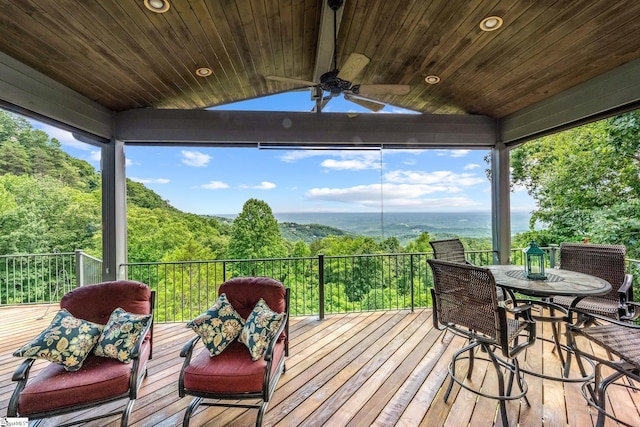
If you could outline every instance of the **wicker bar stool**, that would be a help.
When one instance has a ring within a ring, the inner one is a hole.
[[[474,265],[472,263],[466,260],[464,247],[460,239],[456,238],[451,239],[447,239],[432,241],[429,242],[433,250],[434,257],[436,259],[470,265]],[[502,288],[498,286],[498,298],[500,302],[504,302],[506,304],[511,304],[511,296]]]
[[[640,326],[579,310],[573,309],[570,314],[576,313],[583,317],[589,317],[591,321],[582,323],[582,325],[568,325],[568,343],[573,349],[575,353],[590,359],[596,363],[594,379],[583,384],[582,393],[589,405],[595,408],[598,412],[596,427],[602,427],[608,417],[623,425],[629,426],[636,425],[620,419],[607,411],[607,388],[614,385],[638,391],[639,389],[635,384],[640,381]],[[604,348],[608,354],[617,356],[605,358],[593,354],[589,345],[582,345],[581,337]],[[614,371],[604,378],[603,370],[606,366]],[[578,364],[582,372],[585,372],[580,357],[576,357]],[[619,380],[624,377],[628,378],[627,384]],[[629,303],[639,309],[640,305]]]
[[[448,239],[432,241],[429,242],[433,250],[434,258],[437,259],[471,265],[467,260],[466,262],[464,247],[462,243],[459,239],[455,238],[453,239]]]
[[[508,426],[508,420],[505,401],[523,398],[529,406],[526,396],[527,388],[516,357],[519,353],[534,343],[536,330],[534,322],[531,317],[531,305],[525,304],[512,308],[508,308],[498,302],[494,276],[488,269],[447,261],[428,259],[433,274],[434,286],[431,290],[434,310],[433,319],[434,327],[441,330],[449,330],[456,334],[468,338],[469,343],[455,353],[449,366],[450,383],[443,399],[448,400],[454,381],[464,388],[478,395],[500,401],[500,411],[503,425]],[[468,360],[466,379],[471,379],[474,365],[474,359],[490,361],[494,366],[498,381],[498,394],[489,394],[471,387],[456,373],[456,363],[461,360]],[[488,355],[484,359],[474,354],[477,346]],[[511,394],[514,378],[521,392],[515,394]],[[508,373],[508,379],[505,383],[503,371]],[[496,354],[499,349],[502,357]]]
[[[627,303],[633,299],[632,275],[625,273],[626,261],[626,247],[621,245],[564,243],[560,244],[560,268],[592,275],[605,280],[611,284],[612,288],[607,295],[584,298],[577,302],[576,307],[587,312],[620,320],[632,320],[640,316],[640,311],[635,309],[635,305]],[[565,296],[557,296],[552,298],[554,303],[568,308],[572,305],[574,298]]]

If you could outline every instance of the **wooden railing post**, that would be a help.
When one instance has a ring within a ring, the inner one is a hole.
[[[325,314],[325,300],[324,277],[324,255],[319,253],[318,258],[318,276],[319,294],[318,292],[319,298],[319,319],[323,321]]]

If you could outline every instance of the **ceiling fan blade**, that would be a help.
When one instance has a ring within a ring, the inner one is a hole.
[[[410,92],[411,88],[409,85],[375,84],[364,84],[358,86],[358,93],[365,96],[388,95],[406,95]]]
[[[343,80],[351,82],[360,74],[370,61],[368,57],[362,54],[356,53],[351,53],[347,60],[341,68],[337,77]]]
[[[294,84],[300,86],[315,86],[318,84],[317,83],[305,80],[285,77],[268,75],[269,76],[265,76],[265,79],[274,81],[278,81],[286,83]]]
[[[327,104],[331,99],[331,95],[327,97],[323,97],[322,99],[316,99],[316,104],[311,111],[314,112],[321,112]]]
[[[370,100],[362,98],[355,97],[345,93],[344,98],[347,100],[355,103],[374,112],[377,112],[381,110],[385,107],[385,104]]]

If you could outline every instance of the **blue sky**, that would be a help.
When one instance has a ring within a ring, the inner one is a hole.
[[[157,147],[126,146],[128,178],[145,184],[178,209],[198,214],[238,214],[249,197],[266,201],[275,213],[300,212],[381,212],[453,212],[490,210],[490,184],[486,177],[484,156],[489,153],[485,150],[381,150],[370,151],[280,150],[260,150],[255,148]],[[297,91],[228,105],[217,109],[268,111],[310,111],[313,106],[309,92]],[[100,149],[77,141],[67,132],[33,121],[33,125],[59,140],[64,150],[73,156],[87,161],[99,169]],[[370,113],[358,105],[338,97],[331,100],[323,111]],[[511,195],[512,210],[530,212],[536,205],[524,190],[520,189]],[[378,114],[411,112],[386,105]]]

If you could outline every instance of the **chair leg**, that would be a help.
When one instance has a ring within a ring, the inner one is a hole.
[[[187,408],[183,419],[183,427],[188,427],[190,422],[190,418],[193,414],[197,407],[202,403],[203,399],[202,397],[195,397],[191,402]]]
[[[457,351],[456,351],[452,357],[452,360],[449,366],[449,371],[450,381],[446,392],[444,396],[444,401],[447,402],[449,396],[453,386],[454,380],[453,378],[456,376],[456,362],[459,356],[469,351],[470,352],[469,361],[469,367],[467,373],[467,378],[471,378],[471,374],[473,365],[473,361],[472,360],[474,348],[480,344],[476,342],[471,342],[471,343]]]
[[[474,349],[473,347],[469,349],[469,364],[467,372],[467,379],[471,379],[473,370],[474,368]]]
[[[596,403],[598,411],[598,417],[596,423],[596,427],[603,427],[605,422],[606,415],[606,390],[609,385],[625,375],[623,373],[617,372],[603,379],[602,376],[601,369],[602,365],[598,364],[596,368],[596,380],[595,384],[597,391],[597,399]]]
[[[264,413],[266,412],[269,401],[264,401],[263,402],[259,409],[258,408],[258,413],[256,421],[256,427],[261,427]]]
[[[123,427],[127,427],[128,425],[128,419],[133,409],[133,407],[135,403],[135,399],[130,399],[127,404],[125,408],[121,417],[121,421],[120,426]]]
[[[499,404],[502,421],[503,426],[508,427],[509,425],[506,408],[506,400],[504,397],[507,395],[505,385],[504,376],[502,372],[501,367],[496,357],[492,351],[488,351],[488,353],[496,371],[498,382],[498,386],[499,394],[501,397],[499,400]],[[512,371],[509,376],[509,383],[508,387],[509,391],[509,395],[512,387],[513,375]]]

